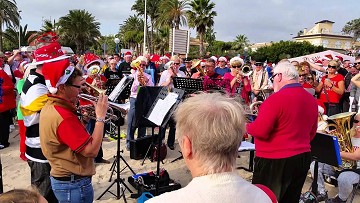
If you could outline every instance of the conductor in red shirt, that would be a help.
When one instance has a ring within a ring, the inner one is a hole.
[[[274,93],[261,104],[258,115],[254,122],[247,124],[246,128],[248,133],[255,138],[255,143],[256,153],[253,180],[253,184],[263,184],[270,188],[276,195],[279,203],[298,203],[303,185],[311,162],[310,147],[310,141],[314,138],[317,128],[317,117],[318,113],[316,99],[304,89],[298,82],[299,77],[298,72],[293,65],[288,62],[280,62],[274,69],[274,75],[269,79],[273,81]]]

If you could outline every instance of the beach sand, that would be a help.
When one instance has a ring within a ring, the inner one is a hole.
[[[30,184],[30,173],[27,163],[19,158],[19,138],[17,126],[16,128],[11,134],[9,140],[11,144],[7,149],[0,150],[2,166],[4,192],[16,188],[27,188]],[[104,140],[103,144],[104,158],[112,162],[109,164],[96,164],[96,173],[92,179],[95,195],[94,199],[97,199],[108,187],[113,182],[108,182],[111,174],[110,168],[116,154],[117,142],[115,141]],[[161,162],[160,167],[166,169],[170,175],[171,178],[178,182],[184,187],[191,181],[191,175],[184,162],[182,159],[170,164],[170,162],[180,156],[178,143],[175,144],[176,147],[174,151],[167,148],[167,155],[163,165]],[[152,171],[156,171],[156,162],[152,162],[147,158],[143,166],[141,166],[142,160],[136,160],[130,159],[130,152],[125,150],[125,139],[121,139],[121,148],[123,151],[122,156],[136,173],[140,173]],[[237,160],[237,166],[248,166],[249,158],[249,152],[242,152]],[[107,193],[99,200],[94,201],[97,202],[104,202],[108,203],[115,202],[119,202],[112,194]],[[128,177],[132,175],[131,171],[127,168],[121,172],[121,178],[124,178],[127,185],[133,192],[137,192],[127,181]],[[240,176],[249,181],[252,179],[252,173],[239,169],[238,172]],[[326,184],[330,198],[337,194],[338,189],[332,185]],[[303,188],[303,192],[309,190],[312,180],[309,174]],[[130,198],[130,192],[126,190],[125,195],[128,202],[136,202],[136,199]],[[116,194],[116,183],[109,190]],[[360,202],[360,195],[358,194],[355,198],[354,202]],[[125,166],[124,162],[120,162],[121,169]],[[116,172],[112,177],[112,181],[116,178]],[[120,130],[125,131],[125,126],[122,126]]]

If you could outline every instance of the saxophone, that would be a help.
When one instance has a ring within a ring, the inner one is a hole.
[[[144,77],[144,71],[142,67],[140,66],[141,62],[140,60],[135,60],[133,61],[132,61],[130,65],[132,68],[136,68],[137,69],[139,73],[138,77],[137,77],[139,82],[141,86],[146,86],[147,83],[144,79],[145,75]]]

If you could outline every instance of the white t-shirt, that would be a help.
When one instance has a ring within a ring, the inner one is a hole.
[[[256,186],[252,184],[241,178],[238,174],[234,173],[220,173],[216,174],[208,175],[194,178],[187,186],[178,190],[166,193],[146,201],[146,203],[201,203],[260,203],[271,203],[272,201],[265,192]]]

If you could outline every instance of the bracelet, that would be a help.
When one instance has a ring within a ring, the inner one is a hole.
[[[96,118],[96,122],[100,122],[105,123],[105,121],[106,123],[105,118]]]

